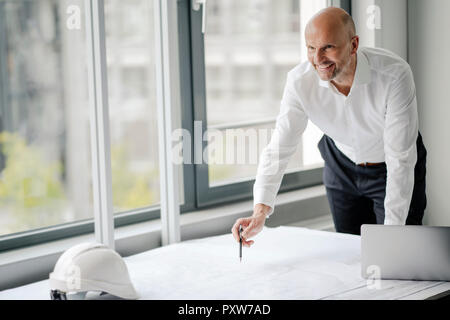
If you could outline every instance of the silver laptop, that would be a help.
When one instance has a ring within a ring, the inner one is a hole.
[[[439,281],[450,281],[450,227],[408,226],[372,225],[367,225],[361,226],[361,260],[362,274],[363,278],[382,279],[420,280]]]

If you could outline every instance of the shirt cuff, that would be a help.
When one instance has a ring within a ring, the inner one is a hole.
[[[264,189],[254,188],[254,190],[253,209],[258,204],[263,204],[270,207],[270,209],[268,213],[266,213],[266,218],[269,218],[272,213],[274,212],[275,204],[275,200],[276,194],[275,196],[268,192]]]

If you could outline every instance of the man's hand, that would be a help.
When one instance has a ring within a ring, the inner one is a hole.
[[[250,217],[237,219],[231,230],[234,238],[239,243],[239,226],[242,225],[243,230],[241,234],[242,238],[242,242],[243,246],[249,247],[255,242],[252,240],[247,240],[252,237],[253,237],[259,233],[263,228],[266,218],[268,212],[272,208],[263,204],[255,204],[253,215]]]

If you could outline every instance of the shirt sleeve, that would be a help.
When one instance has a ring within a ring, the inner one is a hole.
[[[387,171],[386,194],[384,203],[385,209],[385,217],[384,224],[389,225],[405,225],[411,201],[414,184],[414,170],[417,159],[417,151],[416,142],[418,134],[418,122],[416,92],[414,82],[413,75],[409,66],[407,66],[400,77],[392,84],[388,98],[384,134],[384,148]]]
[[[275,207],[274,203],[286,168],[290,159],[295,152],[299,143],[302,134],[306,127],[308,120],[295,90],[294,82],[289,74],[288,75],[281,103],[279,115],[277,116],[275,128],[269,143],[263,150],[260,156],[255,182],[253,188],[254,206],[260,202],[272,208],[266,216],[270,216],[273,212]]]

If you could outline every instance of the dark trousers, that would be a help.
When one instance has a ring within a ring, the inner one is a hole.
[[[360,228],[362,224],[383,224],[385,216],[384,203],[386,191],[386,180],[387,172],[385,163],[379,165],[363,167],[357,165],[344,155],[336,146],[333,140],[324,134],[318,145],[320,151],[325,163],[323,174],[324,183],[336,231],[340,232],[360,235]],[[426,163],[427,152],[419,132],[417,140],[417,148],[418,156],[415,168],[415,179],[412,197],[406,222],[407,225],[421,225],[427,201],[425,191]]]

